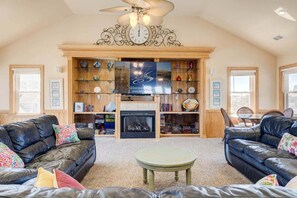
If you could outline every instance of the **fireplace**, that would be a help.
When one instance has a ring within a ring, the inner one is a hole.
[[[155,138],[156,129],[155,124],[155,111],[121,111],[120,115],[121,117],[121,138]]]

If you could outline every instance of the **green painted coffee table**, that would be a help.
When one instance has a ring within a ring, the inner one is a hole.
[[[135,158],[139,166],[143,167],[143,181],[146,185],[147,181],[147,171],[149,171],[149,190],[152,191],[154,190],[154,171],[161,172],[175,172],[175,179],[177,182],[179,178],[178,175],[178,171],[186,170],[186,184],[189,185],[191,184],[191,168],[195,162],[196,158],[192,153],[184,149],[178,147],[162,146],[153,147],[142,149],[136,152]]]

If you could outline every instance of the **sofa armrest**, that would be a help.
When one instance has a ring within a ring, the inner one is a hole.
[[[244,139],[248,140],[259,141],[260,137],[260,125],[257,125],[250,128],[244,128],[230,127],[225,129],[225,139],[227,143],[230,139]]]
[[[95,132],[94,129],[88,128],[79,128],[78,130],[77,128],[78,138],[81,140],[94,140],[95,136]]]
[[[18,168],[6,168],[2,167],[4,168],[0,168],[0,184],[21,184],[37,176],[37,171],[36,169]]]

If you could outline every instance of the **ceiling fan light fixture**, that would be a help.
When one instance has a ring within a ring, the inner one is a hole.
[[[133,12],[129,14],[130,21],[131,20],[137,20],[138,16],[136,12]]]
[[[132,28],[136,27],[137,23],[138,23],[137,19],[130,19],[130,24]]]
[[[147,26],[149,25],[151,18],[149,15],[145,14],[144,14],[142,18],[144,24]]]

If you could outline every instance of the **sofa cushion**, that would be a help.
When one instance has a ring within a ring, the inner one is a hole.
[[[36,157],[44,153],[48,150],[46,144],[44,142],[40,141],[34,144],[27,147],[19,151],[16,151],[17,153],[22,159],[25,163],[28,163]]]
[[[10,137],[13,144],[14,149],[18,151],[19,151],[35,143],[40,140],[40,136],[38,131],[34,123],[30,122],[26,121],[28,122],[22,122],[14,123],[4,126]]]
[[[47,137],[52,136],[56,136],[54,135],[54,131],[52,125],[53,124],[58,125],[58,120],[56,116],[51,115],[47,115],[34,119],[29,120],[34,123],[37,128],[40,135],[41,139],[45,139]]]
[[[270,158],[266,160],[265,160],[264,164],[272,170],[276,172],[276,173],[284,178],[289,181],[290,180],[297,175],[297,161],[296,159],[282,158]]]
[[[278,146],[278,149],[288,151],[288,152],[293,154],[297,156],[297,137],[292,135],[289,133],[285,133],[281,139],[281,140]]]
[[[277,147],[281,137],[283,136],[283,134],[290,131],[292,124],[293,126],[294,121],[293,119],[282,116],[267,116],[269,117],[264,117],[262,121],[261,120],[260,128],[262,136],[260,141],[266,144],[270,145],[274,147]]]
[[[35,187],[41,188],[46,187],[51,188],[49,187],[54,187],[53,182],[54,174],[52,172],[48,171],[41,167],[39,169],[38,167],[38,172],[37,177],[35,181],[34,186]]]
[[[34,160],[28,164],[26,164],[26,168],[37,169],[41,167],[49,171],[51,171],[54,169],[58,169],[63,171],[67,173],[69,173],[76,168],[76,164],[74,161],[65,159],[59,159],[61,160],[43,161]]]
[[[55,132],[56,138],[56,146],[67,143],[79,142],[81,140],[78,137],[76,127],[75,129],[75,124],[67,125],[64,126],[60,125],[56,125],[54,124],[52,125]]]
[[[88,155],[89,154],[88,145],[90,145],[91,143],[90,141],[89,144],[87,143],[82,144],[80,143],[72,143],[61,145],[57,147],[55,147],[44,154],[34,159],[35,163],[37,161],[42,162],[42,161],[46,162],[50,162],[52,161],[65,159],[66,160],[70,160],[74,161],[78,165],[82,164]]]
[[[22,168],[24,167],[24,163],[20,157],[14,152],[10,149],[4,143],[0,142],[0,167],[5,167],[10,168],[8,167],[17,168]]]
[[[4,127],[0,126],[0,142],[4,143],[6,145],[12,150],[14,150],[10,137]]]
[[[279,150],[272,147],[268,145],[263,145],[265,144],[261,145],[248,146],[244,149],[244,153],[248,155],[256,160],[260,163],[262,163],[268,158],[275,157],[292,158],[296,158],[295,156],[285,151]]]
[[[231,139],[233,140],[229,140],[228,145],[233,148],[241,152],[245,151],[244,150],[247,146],[256,145],[264,145],[263,143],[249,140],[239,139]]]

